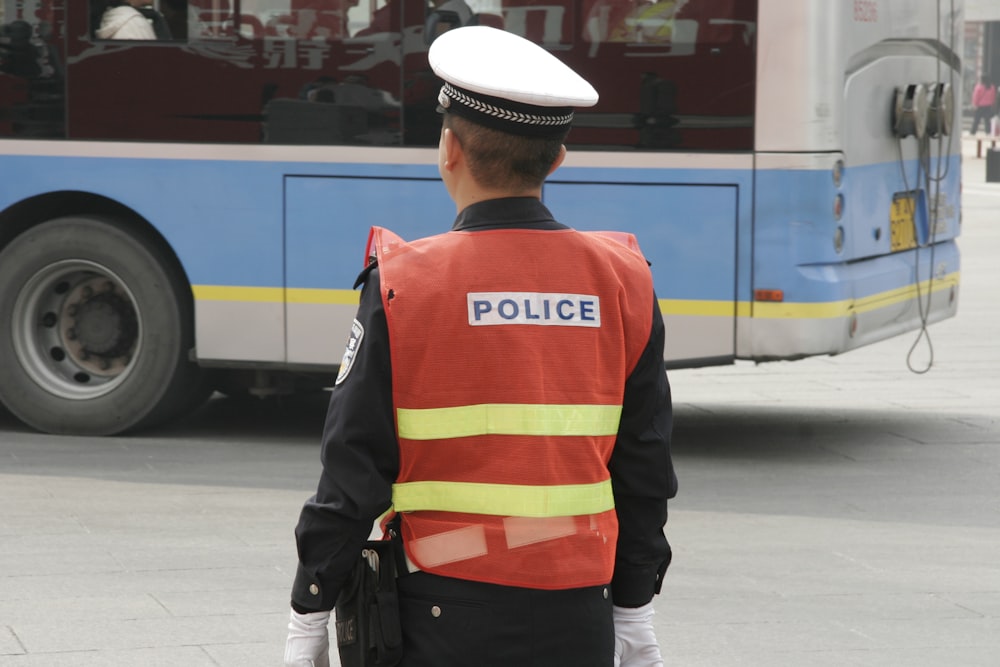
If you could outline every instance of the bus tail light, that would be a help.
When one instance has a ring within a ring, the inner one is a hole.
[[[783,290],[777,289],[756,289],[754,292],[754,300],[761,302],[783,302],[784,295],[783,294]]]
[[[842,184],[844,171],[844,160],[837,160],[834,165],[832,171],[832,178],[835,187],[840,188]]]

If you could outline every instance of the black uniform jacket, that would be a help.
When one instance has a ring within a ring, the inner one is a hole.
[[[299,612],[330,610],[375,521],[391,504],[391,487],[399,472],[399,450],[394,426],[389,341],[377,266],[371,265],[361,274],[357,284],[364,283],[356,319],[363,329],[349,372],[333,390],[322,438],[321,458],[323,467],[316,494],[304,504],[296,530],[299,564],[292,591],[292,606]],[[663,361],[664,325],[655,295],[652,325],[646,350],[626,383],[622,415],[616,442],[609,466],[620,527],[611,595],[616,605],[630,607],[645,605],[659,589],[672,552],[662,530],[667,518],[667,501],[676,494],[677,484],[670,453],[672,417],[670,392]],[[565,229],[537,199],[528,197],[489,200],[469,206],[457,217],[452,229],[468,231],[503,228]]]

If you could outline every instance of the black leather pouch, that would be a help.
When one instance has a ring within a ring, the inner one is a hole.
[[[342,590],[335,606],[335,625],[338,650],[342,667],[390,667],[398,664],[402,655],[402,639],[397,588],[396,548],[392,540],[367,541],[347,583]]]

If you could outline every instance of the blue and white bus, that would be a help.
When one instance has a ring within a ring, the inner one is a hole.
[[[393,0],[155,0],[145,13],[158,39],[125,41],[98,37],[105,0],[0,0],[0,401],[26,424],[49,433],[114,434],[155,424],[195,407],[213,390],[261,395],[327,386],[335,376],[359,296],[354,289],[370,225],[382,225],[407,239],[446,231],[456,215],[436,172],[438,82],[427,65],[427,47],[439,32],[464,24],[491,24],[537,41],[591,80],[601,96],[597,106],[578,115],[569,139],[569,157],[544,188],[543,199],[558,219],[578,228],[633,231],[651,265],[667,328],[666,361],[673,368],[839,354],[955,315],[959,288],[960,160],[958,133],[962,0]]]

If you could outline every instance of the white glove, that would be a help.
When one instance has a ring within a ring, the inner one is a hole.
[[[328,623],[331,615],[329,611],[301,614],[292,609],[290,616],[284,658],[284,667],[330,667]]]
[[[615,646],[614,667],[664,667],[652,622],[654,611],[652,602],[637,608],[613,607],[613,615],[615,634]]]

